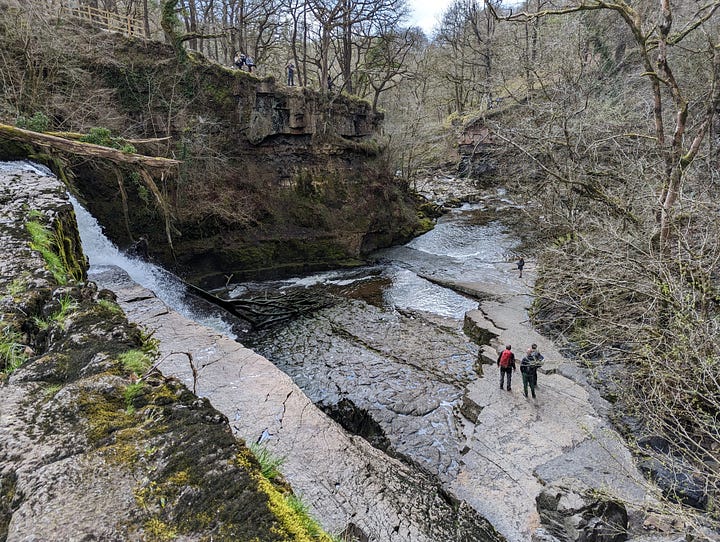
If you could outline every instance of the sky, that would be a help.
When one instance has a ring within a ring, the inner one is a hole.
[[[408,0],[408,4],[411,10],[410,24],[420,26],[429,37],[434,27],[436,26],[443,13],[451,4],[452,0]]]

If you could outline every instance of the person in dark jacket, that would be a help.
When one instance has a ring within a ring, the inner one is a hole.
[[[295,85],[294,80],[295,64],[291,61],[289,61],[286,66],[287,78],[287,85],[289,86],[293,86]]]
[[[528,397],[528,387],[530,387],[531,393],[533,398],[536,398],[535,390],[537,385],[537,370],[542,365],[544,358],[537,348],[537,344],[532,344],[525,355],[522,359],[520,365],[520,369],[522,377],[524,397]]]
[[[517,267],[519,271],[519,278],[522,278],[523,269],[525,264],[524,258],[521,257],[517,263]]]
[[[503,389],[505,377],[507,377],[507,391],[511,391],[511,380],[512,372],[516,370],[515,357],[514,353],[511,350],[511,345],[506,345],[505,349],[500,354],[497,361],[497,364],[500,368],[500,389]]]
[[[234,60],[234,64],[237,69],[242,70],[246,63],[246,55],[239,51],[235,54]]]

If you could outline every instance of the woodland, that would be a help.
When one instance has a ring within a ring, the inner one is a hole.
[[[481,126],[492,136],[476,142],[470,158],[484,167],[475,177],[480,185],[505,187],[523,206],[520,217],[526,253],[538,260],[538,277],[531,317],[535,325],[554,338],[589,371],[602,394],[614,404],[615,421],[639,454],[652,457],[702,490],[703,497],[690,502],[680,486],[669,485],[666,495],[684,521],[720,527],[720,280],[720,0],[532,0],[513,4],[495,0],[455,0],[430,36],[409,25],[405,0],[80,0],[24,0],[32,16],[19,23],[11,1],[5,0],[3,41],[24,42],[26,53],[23,66],[7,57],[0,42],[0,118],[6,124],[63,131],[88,129],[85,119],[104,120],[90,96],[53,95],[45,85],[52,73],[69,69],[64,62],[67,44],[54,36],[43,14],[84,6],[119,16],[138,38],[170,42],[181,58],[191,51],[228,68],[238,50],[255,58],[257,76],[284,82],[287,62],[297,65],[296,84],[327,92],[359,96],[384,114],[383,143],[388,166],[412,189],[417,180],[458,166],[457,140],[470,128]]]

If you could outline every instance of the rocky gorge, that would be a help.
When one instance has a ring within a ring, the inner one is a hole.
[[[7,126],[0,130],[0,159],[22,159],[32,156],[72,184],[76,195],[104,225],[110,238],[124,249],[143,236],[153,257],[195,283],[210,287],[225,283],[227,275],[243,278],[300,272],[356,263],[363,255],[379,247],[407,240],[429,225],[418,218],[414,199],[405,182],[395,178],[383,152],[384,140],[378,135],[384,114],[373,110],[368,102],[338,93],[325,93],[306,87],[285,87],[271,77],[262,77],[212,62],[197,54],[178,59],[171,45],[109,33],[83,22],[54,19],[36,22],[53,26],[52,39],[61,41],[63,56],[60,69],[46,68],[41,78],[48,105],[35,127],[73,145],[71,150]],[[29,48],[38,65],[56,65],[52,52],[33,39],[31,45],[13,37],[14,17],[34,16],[0,2],[0,33],[9,63],[21,66]],[[18,109],[32,109],[33,104],[0,102],[0,118],[10,126],[20,114]],[[118,149],[113,159],[99,158],[93,144]],[[81,94],[92,107],[78,107],[71,97]]]
[[[54,136],[73,143],[74,154],[8,126],[0,134],[0,158],[33,158],[52,168],[63,182],[36,168],[3,171],[3,246],[10,256],[2,267],[5,372],[1,408],[0,534],[8,540],[39,539],[254,540],[327,539],[319,529],[299,528],[297,517],[282,506],[296,492],[327,531],[347,541],[624,540],[667,542],[710,539],[664,508],[659,489],[644,478],[626,444],[606,419],[611,406],[588,383],[587,372],[529,324],[536,265],[530,257],[523,280],[509,279],[513,251],[493,255],[490,262],[458,259],[420,238],[407,247],[401,244],[428,228],[406,183],[390,174],[378,132],[382,117],[361,100],[299,88],[283,88],[272,78],[261,78],[209,62],[194,53],[180,63],[169,46],[123,38],[85,25],[71,26],[76,46],[60,69],[43,73],[48,89],[78,88],[99,105],[80,111],[62,91],[52,96],[48,128],[71,130]],[[438,314],[426,306],[387,309],[384,285],[350,288],[341,302],[315,305],[310,313],[236,341],[189,320],[115,268],[86,276],[87,265],[64,189],[70,189],[100,221],[109,237],[123,249],[144,235],[152,259],[208,289],[248,279],[268,279],[357,264],[381,247],[392,247],[383,254],[423,287],[409,294],[422,299],[429,284],[447,291],[451,314]],[[450,186],[454,205],[469,201],[481,207],[443,216],[433,236],[454,220],[470,254],[482,243],[500,245],[508,240],[502,231],[482,229],[505,211],[522,208],[492,182],[462,185],[453,177],[426,180],[427,191]],[[519,354],[534,341],[547,358],[536,402],[522,398],[517,374],[512,394],[497,389],[496,352],[510,342]],[[458,150],[472,154],[462,167],[477,174],[494,173],[489,133],[481,127]],[[282,460],[282,477],[266,484],[245,444],[258,444]],[[50,245],[29,236],[28,222],[51,227]],[[96,157],[102,147],[120,144],[112,161]],[[26,53],[21,42],[6,50],[18,62]],[[99,126],[123,137],[96,138]],[[426,208],[438,210],[451,198],[442,196]],[[166,160],[160,169],[149,168],[153,159]],[[35,50],[41,62],[51,53]]]
[[[292,380],[268,361],[234,341],[183,318],[117,270],[104,271],[87,284],[82,273],[74,279],[88,286],[57,288],[23,230],[29,207],[37,219],[65,208],[62,232],[68,248],[63,259],[85,269],[62,184],[44,173],[3,173],[4,201],[16,203],[4,208],[4,246],[14,247],[3,267],[3,321],[26,334],[15,343],[30,348],[2,390],[2,506],[6,540],[16,540],[33,532],[62,541],[87,532],[102,538],[159,539],[171,532],[175,540],[203,532],[250,533],[231,525],[240,506],[245,510],[248,491],[230,483],[226,472],[222,484],[213,480],[245,442],[260,442],[284,459],[282,474],[330,532],[343,532],[347,539],[384,541],[451,540],[677,540],[683,528],[664,513],[651,485],[642,478],[623,442],[604,419],[603,400],[582,384],[573,364],[528,325],[526,315],[533,276],[532,264],[524,282],[489,276],[481,283],[434,277],[436,281],[485,299],[467,313],[463,327],[481,346],[462,345],[460,330],[439,326],[466,355],[449,364],[432,365],[433,345],[418,349],[428,354],[424,362],[411,347],[392,356],[400,370],[418,381],[388,397],[386,415],[373,417],[398,457],[391,457],[359,436],[354,436],[318,409]],[[548,360],[536,403],[497,389],[494,351],[508,341],[519,345],[536,341]],[[158,339],[157,371],[142,375],[148,390],[125,394],[137,376],[116,369],[113,361],[122,351],[142,348],[143,336]],[[88,319],[83,308],[41,334],[33,314],[55,314],[67,294],[82,305],[94,299],[114,300],[137,326],[122,327],[122,314],[97,301],[104,313]],[[394,382],[381,372],[371,384],[350,386],[341,362],[329,374],[339,394],[358,406]],[[436,323],[416,313],[411,320],[379,321],[377,333],[394,328],[407,337],[425,335]],[[272,512],[265,523],[252,514],[248,517],[260,540],[292,540],[291,534],[271,535]],[[224,502],[220,515],[205,516],[202,503]],[[83,339],[86,330],[108,330],[99,343]],[[222,434],[222,447],[201,432],[214,427]],[[102,494],[115,496],[88,507],[84,497]],[[244,465],[230,461],[234,473],[249,484]],[[372,330],[356,340],[373,345]],[[190,445],[213,442],[206,453]],[[62,349],[84,347],[82,356]],[[181,415],[186,416],[173,423],[163,417]],[[90,362],[86,369],[68,361]],[[476,357],[479,363],[471,370],[468,363]],[[98,411],[109,400],[112,409]],[[228,539],[250,539],[228,533]]]

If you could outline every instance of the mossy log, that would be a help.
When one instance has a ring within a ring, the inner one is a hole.
[[[72,139],[60,137],[60,133],[52,134],[35,132],[4,124],[0,124],[0,140],[7,140],[27,144],[35,148],[41,148],[68,154],[107,161],[119,168],[130,166],[139,173],[144,183],[155,198],[159,209],[164,217],[166,236],[171,252],[174,256],[174,249],[172,239],[171,211],[153,178],[156,174],[164,179],[173,176],[181,162],[173,159],[147,156],[134,153],[130,153],[104,146],[73,140],[76,134],[68,133]],[[118,173],[118,181],[121,186],[121,193],[124,192],[122,185],[122,176]],[[123,194],[123,203],[125,206],[125,198]],[[127,212],[125,218],[127,223]]]
[[[108,160],[119,165],[134,165],[154,171],[170,172],[181,163],[176,160],[159,157],[151,157],[138,154],[124,152],[113,148],[77,141],[58,136],[21,129],[10,125],[0,124],[0,139],[5,139],[27,143],[41,147],[50,148],[80,156],[94,157]]]
[[[165,137],[157,138],[149,138],[133,139],[123,138],[123,141],[132,145],[165,142],[171,140],[170,135]],[[87,135],[86,133],[74,132],[45,132],[43,134],[71,140],[79,140]]]

